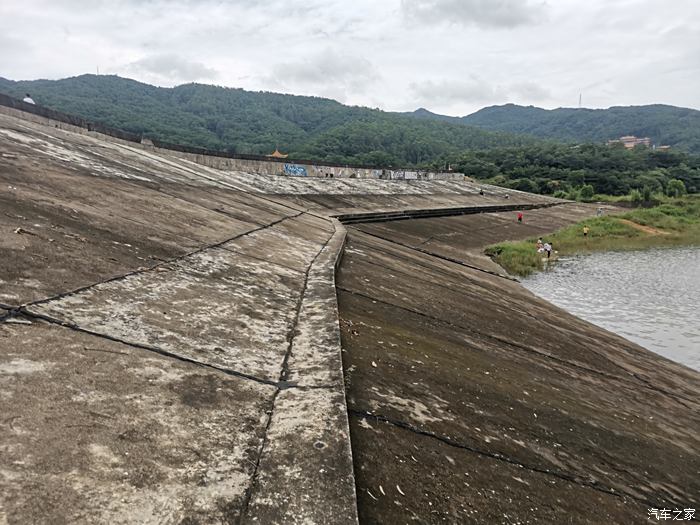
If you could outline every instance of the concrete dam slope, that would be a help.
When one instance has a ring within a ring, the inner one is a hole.
[[[531,295],[481,252],[487,243],[545,233],[596,213],[593,207],[456,180],[400,180],[300,177],[227,169],[212,160],[125,141],[0,106],[0,523],[469,523],[630,523],[646,521],[648,507],[688,508],[698,504],[700,462],[700,375],[576,318]],[[524,224],[516,224],[514,209],[526,209]]]

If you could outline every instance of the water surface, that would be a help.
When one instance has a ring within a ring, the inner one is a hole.
[[[606,252],[582,256],[562,257],[547,270],[523,279],[523,285],[533,292],[575,315],[625,337],[661,355],[700,371],[700,247],[687,248],[659,249],[625,252]]]

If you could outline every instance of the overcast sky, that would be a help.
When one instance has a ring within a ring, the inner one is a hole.
[[[700,109],[700,1],[696,0],[409,0],[232,0],[228,1],[196,0],[1,0],[0,5],[0,76],[12,79],[61,78],[87,73],[115,74],[162,86],[172,86],[192,81],[248,89],[323,96],[347,103],[403,112],[421,107],[445,114],[465,115],[485,106],[510,102],[548,108],[577,106],[580,92],[585,107],[663,103]]]

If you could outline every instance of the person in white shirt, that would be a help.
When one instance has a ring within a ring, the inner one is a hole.
[[[23,102],[35,105],[35,102],[28,93],[27,93],[25,97],[23,98]]]
[[[550,243],[549,242],[545,242],[543,247],[547,255],[548,260],[549,259],[551,255],[552,249],[552,247]]]

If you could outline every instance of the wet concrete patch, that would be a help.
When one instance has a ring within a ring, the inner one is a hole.
[[[5,350],[0,357],[0,410],[3,430],[0,445],[0,507],[7,523],[95,523],[229,522],[237,518],[254,469],[253,459],[264,435],[264,413],[275,389],[158,356],[149,352],[58,327],[38,324],[27,326],[0,324],[0,344]]]

